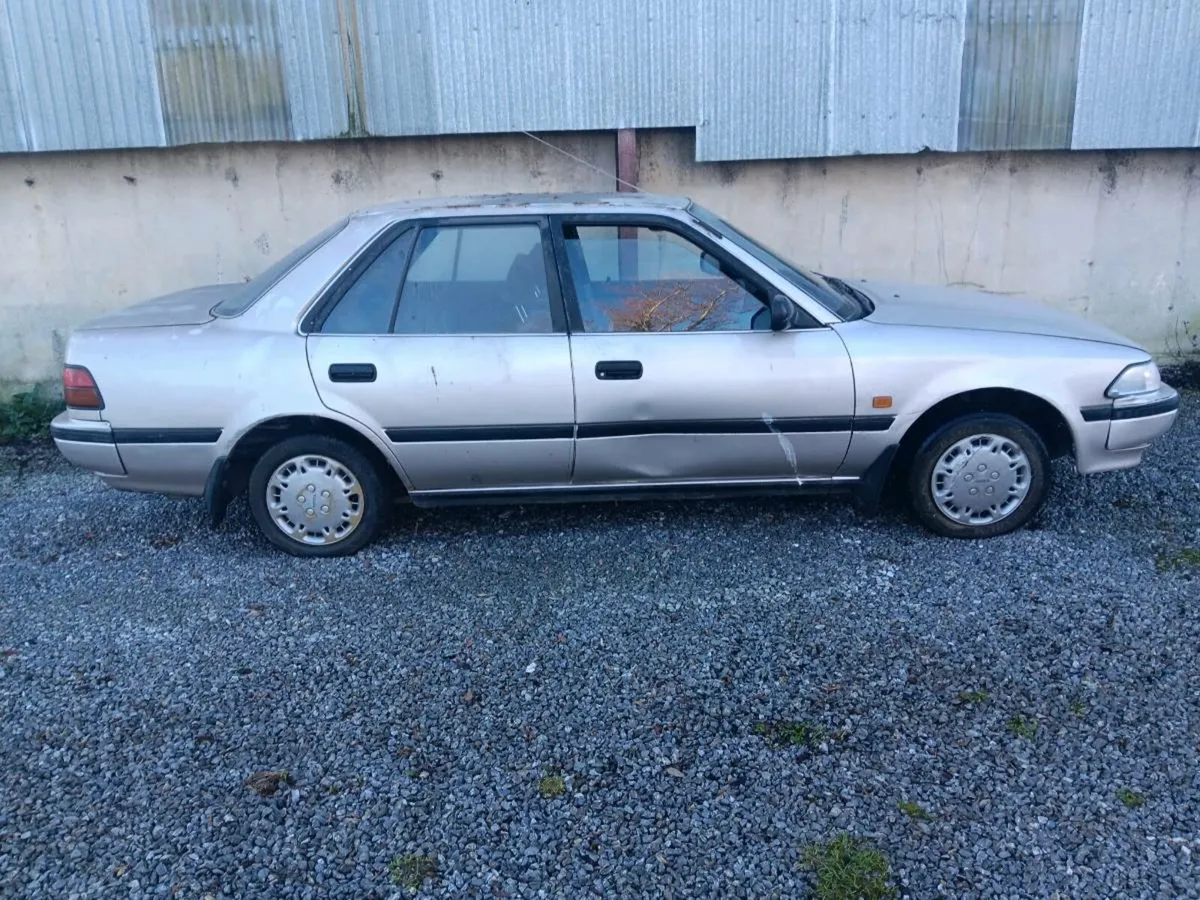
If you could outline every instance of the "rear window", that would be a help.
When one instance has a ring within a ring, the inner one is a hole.
[[[348,223],[349,219],[343,219],[296,248],[252,279],[244,283],[238,291],[220,302],[211,311],[213,315],[221,317],[235,317],[245,312],[262,296],[297,265],[342,230]]]

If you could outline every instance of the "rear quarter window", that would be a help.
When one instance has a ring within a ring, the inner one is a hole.
[[[244,313],[273,286],[301,262],[345,228],[349,221],[348,217],[332,225],[296,248],[243,285],[236,293],[218,303],[211,311],[213,315],[225,318],[232,318]]]

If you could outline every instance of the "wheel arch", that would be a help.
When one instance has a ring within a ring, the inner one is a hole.
[[[1064,414],[1050,401],[1029,392],[1012,388],[987,388],[962,392],[946,397],[922,413],[906,430],[898,443],[889,468],[888,485],[893,488],[903,479],[923,442],[945,425],[967,414],[999,414],[1013,416],[1032,428],[1044,443],[1052,459],[1072,454],[1074,449],[1074,436]]]
[[[225,507],[231,499],[245,492],[253,466],[269,448],[288,438],[304,435],[320,435],[341,440],[351,445],[375,465],[378,474],[394,497],[407,496],[407,488],[398,470],[378,442],[362,430],[346,422],[320,415],[305,414],[272,417],[258,422],[237,438],[227,454],[215,464],[205,494],[214,525],[223,517]]]

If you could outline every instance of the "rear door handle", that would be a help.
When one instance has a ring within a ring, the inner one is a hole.
[[[367,383],[376,381],[377,373],[375,365],[368,363],[342,363],[338,364],[330,364],[328,372],[330,382],[359,383]]]
[[[595,377],[600,380],[636,380],[641,378],[643,373],[643,366],[640,361],[618,360],[598,361],[595,366]]]

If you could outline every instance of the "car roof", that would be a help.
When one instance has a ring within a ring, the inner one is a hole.
[[[442,216],[494,215],[524,212],[537,214],[602,212],[614,210],[652,212],[687,209],[691,202],[687,197],[640,192],[611,192],[607,193],[535,193],[420,197],[380,205],[359,211],[357,216],[382,216],[395,219]]]

